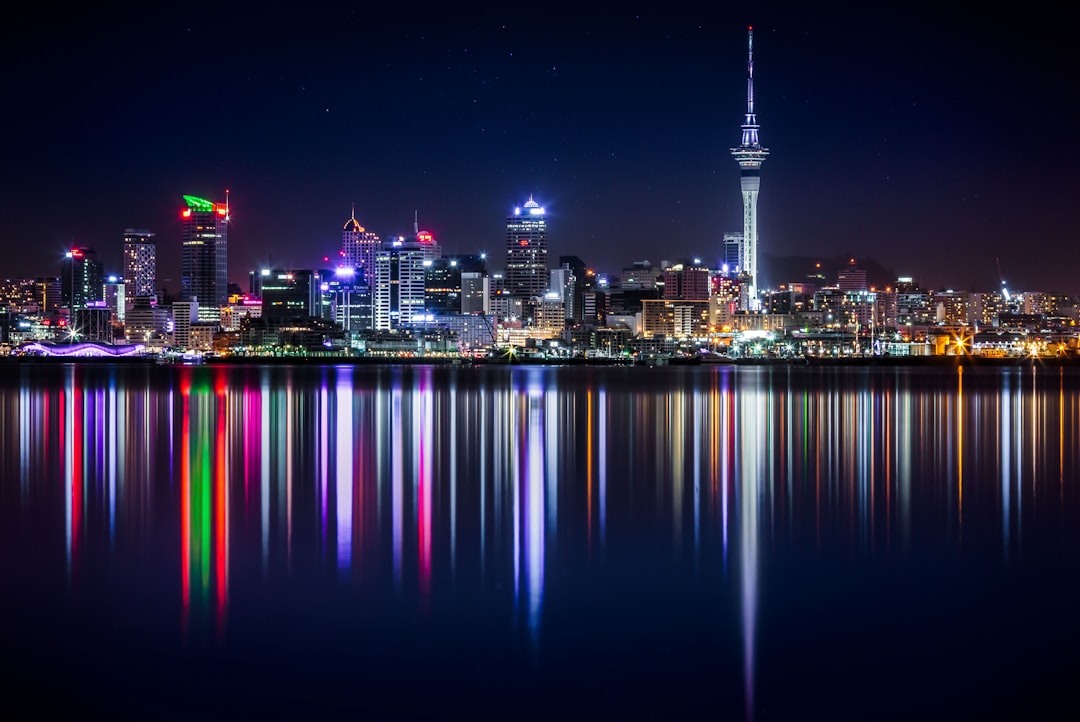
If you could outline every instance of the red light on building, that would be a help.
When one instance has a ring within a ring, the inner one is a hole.
[[[519,240],[519,245],[523,247],[525,247],[529,245],[529,241],[526,239],[523,239]]]
[[[82,258],[84,255],[83,251],[82,251],[78,249],[72,249],[71,252],[71,256],[74,258]]]
[[[215,209],[218,215],[222,217],[226,217],[227,213],[227,212],[226,208],[219,206],[215,206]]]
[[[186,208],[181,211],[181,217],[184,218],[189,218],[191,215],[191,209],[187,208]]]
[[[422,231],[417,234],[417,238],[420,243],[427,244],[434,243],[434,238],[430,232]]]

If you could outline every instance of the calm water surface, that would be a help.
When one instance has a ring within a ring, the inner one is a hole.
[[[158,718],[288,717],[371,712],[383,716],[649,714],[743,719],[1052,716],[1076,713],[1080,599],[1080,371],[1045,367],[938,369],[891,368],[217,367],[176,368],[59,364],[0,367],[0,625],[9,703],[28,701],[39,714],[54,712]]]

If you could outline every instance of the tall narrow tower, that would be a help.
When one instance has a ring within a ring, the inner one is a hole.
[[[756,119],[753,97],[753,32],[751,26],[748,30],[748,64],[747,109],[742,127],[742,140],[740,146],[731,149],[732,155],[739,164],[743,202],[744,273],[750,278],[745,310],[757,310],[759,306],[757,252],[758,237],[757,230],[757,200],[760,184],[760,169],[769,151],[761,146],[758,135],[759,126]]]
[[[199,321],[219,321],[220,309],[227,301],[227,247],[228,227],[230,219],[227,189],[226,200],[223,204],[188,195],[183,196],[186,206],[181,212],[182,239],[181,256],[181,301],[197,301],[199,308],[198,315]]]
[[[515,207],[512,215],[506,219],[507,234],[505,280],[506,288],[513,298],[531,298],[544,295],[549,286],[549,280],[547,260],[548,244],[545,208],[535,201],[530,193],[529,200],[521,207]]]

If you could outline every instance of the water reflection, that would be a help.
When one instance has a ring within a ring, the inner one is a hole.
[[[576,586],[630,568],[692,561],[690,576],[721,600],[728,589],[737,593],[738,606],[718,605],[741,636],[742,706],[753,717],[765,667],[758,641],[770,632],[762,612],[781,590],[775,579],[778,549],[811,549],[818,557],[905,558],[930,543],[982,549],[991,541],[1004,568],[1023,556],[1026,530],[1051,521],[1063,524],[1075,514],[1080,418],[1080,375],[1061,369],[1028,368],[949,370],[769,368],[655,369],[264,367],[160,369],[68,365],[20,368],[0,394],[0,441],[3,451],[2,511],[8,544],[62,539],[67,587],[101,570],[82,566],[85,558],[122,558],[133,547],[172,544],[180,553],[158,555],[158,571],[178,577],[182,636],[228,644],[231,599],[241,591],[327,571],[340,587],[390,594],[425,620],[457,607],[464,594],[497,607],[508,589],[512,623],[536,665],[544,665],[546,640],[574,633],[558,626]],[[698,638],[700,659],[710,659],[719,631]],[[561,606],[552,613],[544,608],[555,593]]]

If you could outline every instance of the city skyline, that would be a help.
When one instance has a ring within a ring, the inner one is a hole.
[[[1080,149],[1067,130],[1078,117],[1063,29],[1044,18],[906,11],[811,11],[779,5],[697,14],[693,9],[506,13],[477,20],[420,14],[410,20],[390,10],[362,13],[316,8],[303,17],[270,8],[254,19],[229,6],[203,25],[183,16],[159,17],[153,10],[76,17],[69,32],[28,14],[12,27],[20,39],[6,48],[19,72],[5,79],[5,90],[21,107],[4,171],[4,205],[12,221],[0,243],[8,251],[3,276],[54,274],[66,248],[95,247],[109,270],[120,271],[123,230],[142,227],[157,235],[159,274],[175,293],[180,287],[178,198],[185,193],[217,199],[230,188],[235,215],[230,230],[229,277],[242,285],[248,270],[264,265],[307,268],[340,250],[341,227],[354,203],[359,223],[382,236],[408,233],[415,213],[449,253],[499,253],[507,211],[534,193],[550,218],[550,257],[574,253],[599,270],[616,273],[633,261],[700,256],[715,266],[723,253],[723,234],[741,228],[738,170],[730,159],[745,111],[746,27],[755,26],[755,99],[770,155],[767,191],[759,200],[760,255],[869,256],[928,287],[990,290],[998,284],[997,257],[1012,287],[1076,293],[1072,198]],[[216,99],[213,113],[182,119],[174,111],[200,92]],[[145,50],[120,38],[147,38]]]

